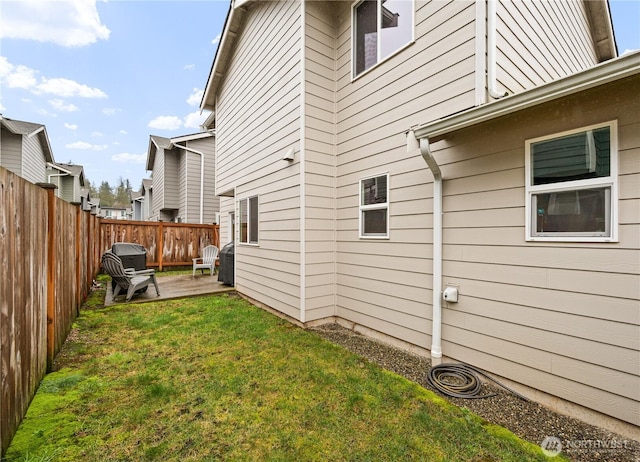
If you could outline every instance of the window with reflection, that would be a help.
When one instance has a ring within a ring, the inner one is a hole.
[[[528,220],[528,238],[568,240],[574,239],[583,240],[600,240],[613,238],[615,233],[615,206],[617,182],[616,122],[605,124],[527,141],[526,146],[527,157],[526,161]]]
[[[354,4],[352,13],[353,21],[353,73],[354,77],[358,75],[390,56],[413,40],[413,20],[414,4],[413,0],[364,0]]]

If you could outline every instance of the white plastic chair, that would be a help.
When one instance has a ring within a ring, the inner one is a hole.
[[[204,248],[202,252],[202,257],[196,258],[193,259],[193,273],[192,277],[195,277],[195,273],[197,269],[200,269],[203,275],[205,269],[210,269],[210,276],[214,275],[215,269],[215,263],[217,259],[219,250],[215,245],[209,245]]]

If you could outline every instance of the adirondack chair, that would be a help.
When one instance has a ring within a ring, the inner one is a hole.
[[[113,292],[113,299],[114,301],[121,291],[126,291],[126,301],[129,302],[137,290],[145,288],[151,284],[154,284],[158,296],[160,295],[155,275],[155,271],[151,269],[136,271],[132,269],[124,269],[121,258],[109,250],[102,255],[102,266],[105,272],[111,276],[116,285]]]
[[[215,269],[215,263],[217,259],[219,250],[215,245],[209,245],[204,248],[202,253],[202,257],[194,258],[193,261],[193,272],[192,277],[194,278],[197,269],[200,269],[203,275],[205,269],[210,269],[210,276],[214,275]]]

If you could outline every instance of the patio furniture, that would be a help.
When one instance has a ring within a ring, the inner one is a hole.
[[[204,248],[202,252],[202,257],[194,258],[193,261],[193,273],[192,277],[195,277],[195,273],[197,269],[200,269],[203,275],[205,269],[210,269],[210,276],[214,275],[215,269],[215,263],[217,259],[218,255],[218,248],[213,245],[209,245]]]
[[[157,295],[160,295],[155,275],[155,271],[151,269],[136,271],[132,269],[124,269],[121,258],[109,250],[102,255],[102,266],[105,272],[111,276],[116,285],[113,291],[112,301],[119,295],[121,291],[126,291],[126,302],[130,301],[131,299],[138,290],[143,289],[153,283],[155,287]]]

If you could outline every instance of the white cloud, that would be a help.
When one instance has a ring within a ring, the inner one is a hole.
[[[103,98],[107,98],[107,94],[98,88],[93,88],[69,79],[63,78],[53,78],[39,77],[40,72],[23,65],[15,65],[11,63],[4,57],[0,57],[0,83],[9,88],[17,88],[27,90],[35,94],[50,94],[61,97]]]
[[[66,112],[73,112],[78,110],[78,107],[73,104],[70,103],[68,104],[63,101],[59,99],[53,99],[48,101],[50,105],[56,109],[56,110]]]
[[[120,153],[112,156],[111,158],[113,161],[126,163],[143,164],[146,162],[147,157],[147,153],[139,154],[124,153]]]
[[[182,127],[183,123],[181,119],[175,116],[159,116],[154,119],[148,123],[148,127],[156,129],[165,130],[176,130]]]
[[[7,87],[12,88],[29,89],[36,85],[37,81],[36,76],[35,78],[36,71],[23,65],[18,65],[13,68],[11,72],[6,75],[3,80]]]
[[[82,141],[78,141],[73,143],[71,143],[64,146],[69,149],[88,150],[101,151],[106,149],[109,147],[106,145],[95,145]]]
[[[102,113],[108,116],[112,116],[121,111],[119,110],[121,109],[111,108],[104,108],[103,110],[102,108]]]
[[[221,38],[221,34],[218,34],[212,41],[211,43],[215,45],[216,44],[218,44]]]
[[[2,105],[1,101],[0,104],[0,111],[5,111],[6,109],[6,107]]]
[[[622,56],[636,51],[638,50],[632,49],[626,49],[619,55]]]
[[[94,137],[100,137],[104,136],[103,132],[95,131],[91,133],[91,136]]]
[[[107,98],[107,95],[101,90],[96,88],[92,88],[86,85],[64,78],[58,78],[48,79],[44,78],[41,83],[37,85],[36,92],[49,93],[64,97],[70,97],[75,96],[87,98]]]
[[[38,0],[24,0],[18,1],[3,2],[0,18],[0,38],[9,38],[33,40],[43,42],[52,42],[62,46],[69,47],[85,46],[94,43],[98,40],[105,40],[109,38],[110,31],[101,21],[96,6],[96,0],[62,0],[58,1]]]
[[[184,119],[184,126],[190,128],[194,128],[199,129],[201,124],[203,123],[208,115],[207,113],[200,113],[200,111],[196,111],[187,115]]]
[[[191,95],[190,95],[186,101],[190,106],[195,106],[199,105],[202,99],[204,93],[202,89],[194,88]]]
[[[119,133],[125,135],[129,133],[127,131],[122,129],[122,130],[119,131]]]
[[[187,64],[189,65],[185,65],[184,68],[186,70],[191,70],[195,69],[195,64]]]
[[[64,126],[69,129],[72,130],[77,130],[78,126],[77,124],[73,124],[65,123]]]

